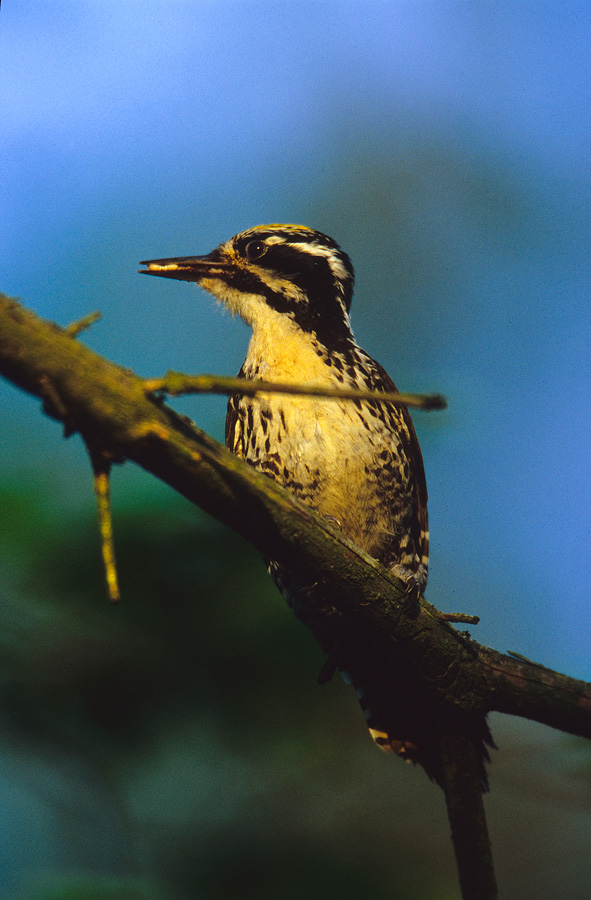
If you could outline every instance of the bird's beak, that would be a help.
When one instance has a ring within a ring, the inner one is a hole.
[[[143,266],[147,266],[147,269],[138,270],[140,274],[147,274],[199,283],[204,279],[221,273],[228,268],[229,263],[222,258],[217,248],[210,254],[203,256],[159,259],[139,262]]]

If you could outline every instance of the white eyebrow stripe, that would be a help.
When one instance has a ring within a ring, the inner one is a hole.
[[[350,327],[350,316],[344,301],[344,285],[351,281],[351,275],[340,260],[335,254],[334,250],[325,247],[316,243],[292,242],[286,242],[288,246],[300,248],[305,248],[304,252],[308,252],[311,255],[325,258],[335,279],[335,284],[338,291],[337,298],[347,325]]]
[[[325,247],[317,243],[291,242],[286,242],[290,246],[304,248],[311,255],[326,258],[332,273],[335,278],[335,282],[338,289],[338,301],[346,321],[350,328],[350,317],[344,301],[344,285],[351,281],[351,275],[338,257],[333,249]]]
[[[328,261],[330,269],[338,281],[348,281],[352,277],[336,254],[334,250],[313,242],[302,242],[290,241],[286,242],[289,246],[305,248],[305,251],[314,256],[323,257]]]

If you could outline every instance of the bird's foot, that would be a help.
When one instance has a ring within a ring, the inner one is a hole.
[[[420,609],[419,600],[421,593],[421,582],[417,576],[405,566],[398,564],[391,569],[393,573],[404,581],[406,586],[403,604],[403,611],[405,615],[412,619],[418,616]]]

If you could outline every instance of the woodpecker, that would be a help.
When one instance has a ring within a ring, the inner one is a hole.
[[[410,596],[424,592],[427,581],[429,548],[426,483],[421,451],[407,408],[387,402],[324,399],[274,393],[249,396],[237,392],[229,398],[226,422],[226,444],[232,452],[290,490],[297,498],[337,525],[347,537],[406,582]],[[207,255],[144,261],[143,273],[197,283],[251,327],[252,334],[239,378],[389,392],[397,390],[387,372],[356,343],[349,316],[355,275],[349,257],[330,236],[301,225],[271,224],[251,228],[232,237]],[[433,745],[437,722],[429,701],[410,682],[407,673],[390,663],[385,671],[378,648],[348,634],[337,646],[327,647],[341,673],[356,689],[372,737],[380,747],[421,765],[440,784],[443,777]],[[297,615],[306,622],[306,594],[296,576],[271,561],[271,573]],[[480,760],[486,759],[487,726],[478,736]]]

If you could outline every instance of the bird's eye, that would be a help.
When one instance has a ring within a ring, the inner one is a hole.
[[[264,256],[268,248],[267,244],[261,241],[250,241],[245,248],[245,253],[250,260],[257,260]]]

